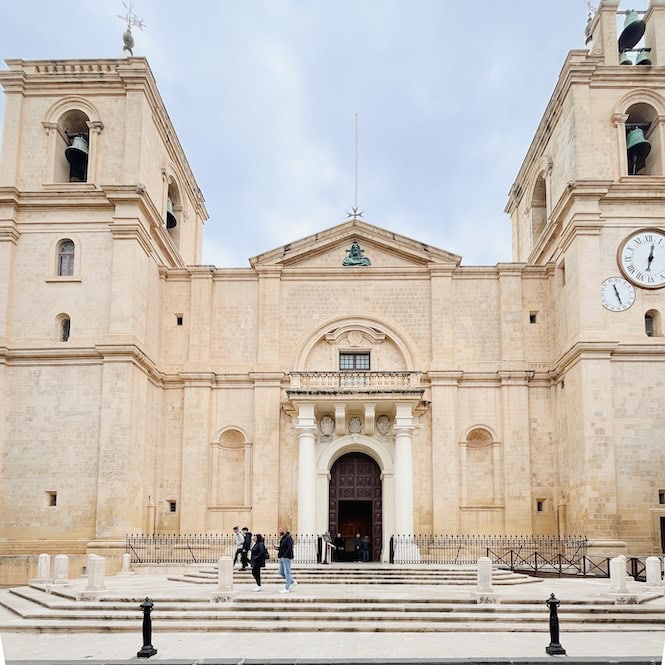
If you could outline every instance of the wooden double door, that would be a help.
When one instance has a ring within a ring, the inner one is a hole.
[[[353,543],[356,533],[369,538],[370,561],[379,561],[381,556],[382,534],[382,518],[383,512],[381,474],[380,468],[372,458],[362,453],[349,453],[339,458],[332,466],[329,489],[329,523],[330,533],[333,538],[340,532],[345,544],[344,551],[338,551],[338,560],[354,561],[357,557]]]

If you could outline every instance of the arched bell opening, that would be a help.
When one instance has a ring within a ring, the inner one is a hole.
[[[547,223],[547,211],[546,190],[547,192],[545,177],[542,172],[538,177],[534,188],[531,203],[531,217],[532,239],[532,244],[535,245],[542,233]]]
[[[626,140],[626,162],[628,175],[662,175],[663,171],[662,164],[662,151],[659,128],[658,113],[653,107],[645,103],[638,103],[631,106],[627,111],[627,118],[625,122]]]
[[[175,245],[179,246],[180,233],[182,218],[182,206],[181,199],[178,188],[175,182],[171,180],[168,185],[165,216],[164,223],[166,228]]]
[[[68,342],[70,338],[71,332],[71,320],[68,314],[62,313],[56,317],[56,333],[58,341],[63,342]]]
[[[54,178],[55,182],[88,182],[89,145],[90,139],[89,135],[88,116],[81,110],[74,109],[67,112],[60,117],[57,124],[56,153],[55,173]]]

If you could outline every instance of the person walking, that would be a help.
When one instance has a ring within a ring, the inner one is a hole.
[[[278,547],[279,575],[285,579],[285,587],[278,592],[280,593],[288,593],[297,585],[297,581],[291,576],[291,567],[294,556],[293,551],[293,539],[287,528],[283,526],[279,528],[280,539]]]
[[[248,557],[252,547],[252,534],[247,527],[243,527],[241,531],[243,536],[243,543],[241,555],[241,562],[242,566],[241,570],[246,570],[249,562]]]
[[[235,539],[235,553],[233,563],[233,567],[237,563],[239,556],[241,559],[241,564],[244,544],[245,541],[243,533],[240,530],[239,526],[234,526],[233,531]]]
[[[256,586],[253,590],[254,592],[258,592],[262,590],[261,583],[261,568],[265,567],[266,560],[269,556],[262,534],[257,533],[254,537],[255,542],[251,549],[251,557],[250,562],[252,574],[256,582]]]

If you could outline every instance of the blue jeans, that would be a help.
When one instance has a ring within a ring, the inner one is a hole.
[[[279,558],[279,575],[285,579],[286,588],[288,588],[292,585],[294,580],[291,575],[291,568],[292,560],[285,558]]]

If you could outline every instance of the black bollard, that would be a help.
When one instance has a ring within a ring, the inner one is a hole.
[[[559,642],[559,623],[557,609],[561,602],[556,598],[553,592],[550,597],[546,602],[550,612],[549,622],[550,636],[550,643],[545,650],[549,655],[566,655],[566,651]]]
[[[150,614],[152,610],[154,603],[146,596],[145,600],[141,603],[140,607],[143,611],[143,622],[142,626],[143,636],[143,645],[140,651],[137,652],[137,657],[142,658],[148,658],[156,654],[157,650],[151,645],[152,623]]]

